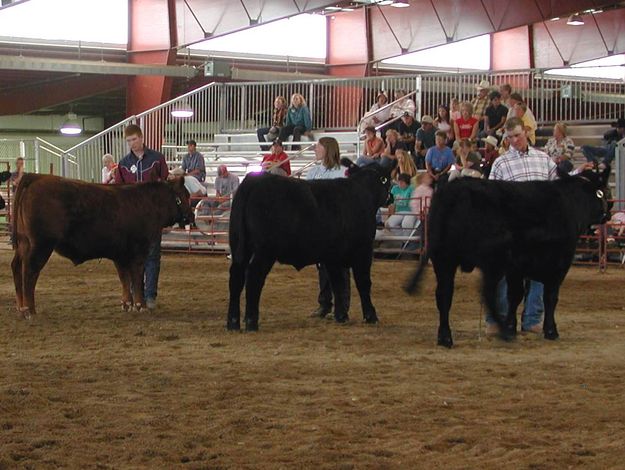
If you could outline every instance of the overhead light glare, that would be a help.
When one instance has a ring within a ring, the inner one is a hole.
[[[405,8],[410,6],[408,2],[409,1],[396,1],[391,4],[392,7],[401,8]]]
[[[60,129],[60,132],[65,135],[77,135],[82,132],[82,128],[75,113],[69,112],[66,116],[66,118]]]
[[[176,105],[171,109],[171,116],[178,118],[186,118],[194,116],[194,110],[190,107],[188,103],[184,102]]]
[[[584,25],[584,21],[582,17],[578,14],[573,14],[575,15],[571,15],[567,21],[567,25],[578,26]]]
[[[561,19],[559,17],[555,17],[549,20],[552,21],[557,21]]]

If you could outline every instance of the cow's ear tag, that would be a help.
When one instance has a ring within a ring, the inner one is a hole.
[[[604,195],[603,191],[599,190],[596,191],[596,196],[601,199],[605,196]]]
[[[386,185],[388,181],[387,177],[381,177],[380,179],[381,183],[385,185],[385,183]]]
[[[182,202],[180,198],[178,197],[176,197],[176,203],[177,205],[181,205]]]

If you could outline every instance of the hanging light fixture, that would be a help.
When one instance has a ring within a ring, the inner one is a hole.
[[[171,116],[178,118],[186,118],[194,116],[194,111],[191,107],[187,101],[183,101],[178,103],[172,107],[171,112]]]
[[[408,0],[395,0],[390,6],[398,8],[405,8],[410,6]]]
[[[567,21],[567,25],[578,26],[584,25],[584,21],[582,17],[577,13],[575,14],[570,16],[568,20]]]
[[[65,135],[77,135],[82,132],[82,128],[79,122],[76,114],[70,111],[66,116],[66,117],[64,122],[60,128],[60,132]]]

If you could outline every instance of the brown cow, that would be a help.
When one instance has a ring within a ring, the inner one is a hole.
[[[183,224],[193,220],[188,193],[181,178],[170,182],[155,182],[125,185],[101,185],[66,179],[50,175],[25,174],[20,183],[16,194],[13,224],[15,253],[12,264],[18,309],[26,319],[35,313],[34,290],[40,273],[53,251],[69,259],[76,265],[91,259],[106,258],[114,261],[122,286],[122,305],[124,310],[129,310],[134,305],[139,310],[146,307],[143,295],[143,270],[150,242],[155,240],[162,228],[178,223]]]

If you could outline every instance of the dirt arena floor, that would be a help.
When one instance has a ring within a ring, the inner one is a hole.
[[[37,292],[39,314],[32,322],[16,319],[10,267],[11,251],[0,251],[0,294],[4,326],[0,330],[0,468],[178,468],[201,469],[242,468],[414,469],[427,468],[525,468],[529,469],[624,468],[625,456],[625,301],[623,294],[625,270],[613,268],[603,275],[590,268],[574,268],[563,286],[557,318],[562,339],[552,343],[535,336],[521,336],[512,345],[478,336],[480,308],[477,274],[459,275],[452,318],[456,345],[451,351],[435,346],[437,316],[433,299],[434,276],[429,271],[423,296],[410,298],[399,287],[415,266],[413,262],[375,261],[373,299],[382,323],[376,326],[362,324],[359,302],[352,298],[352,321],[344,326],[307,316],[316,303],[316,271],[310,267],[300,272],[278,265],[270,275],[262,298],[260,332],[253,334],[225,332],[228,262],[224,257],[165,255],[162,263],[159,308],[155,313],[121,313],[118,281],[111,261],[95,261],[76,267],[55,255],[42,273]]]

